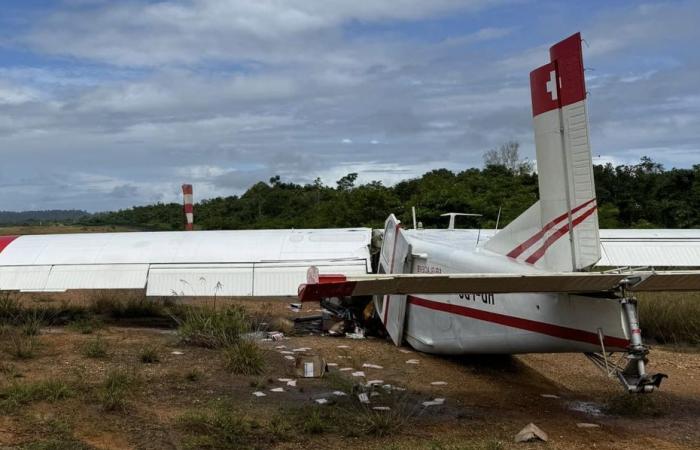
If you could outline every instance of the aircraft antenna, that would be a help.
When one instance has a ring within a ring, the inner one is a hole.
[[[412,206],[412,210],[413,228],[414,230],[417,229],[416,212],[415,206]]]
[[[500,220],[502,208],[502,206],[499,206],[499,207],[496,224],[495,227],[495,231],[498,231],[498,228]]]

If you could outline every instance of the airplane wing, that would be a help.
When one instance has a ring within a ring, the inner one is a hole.
[[[465,292],[490,293],[594,293],[613,291],[623,284],[629,291],[700,291],[700,271],[632,272],[619,274],[574,272],[568,273],[518,274],[496,273],[450,274],[396,274],[351,276],[333,275],[314,277],[312,268],[309,279],[306,284],[300,285],[298,295],[301,301],[316,301],[322,298],[332,297],[403,294],[444,294]]]
[[[700,229],[600,229],[601,253],[601,258],[595,266],[602,267],[700,267]]]
[[[178,232],[95,233],[52,235],[0,236],[0,291],[59,292],[72,289],[145,289],[148,296],[296,296],[298,285],[304,281],[309,265],[317,265],[325,271],[350,275],[365,274],[371,271],[370,253],[371,229],[367,228],[347,229],[295,230],[196,231]]]

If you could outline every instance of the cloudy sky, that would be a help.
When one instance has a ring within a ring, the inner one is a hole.
[[[668,167],[689,167],[700,162],[700,5],[697,1],[649,3],[620,1],[567,2],[534,0],[184,0],[178,1],[4,0],[0,18],[0,210],[78,208],[96,211],[160,201],[180,201],[179,184],[193,182],[196,199],[241,192],[254,182],[279,174],[284,180],[305,183],[319,177],[329,185],[348,172],[359,172],[361,181],[380,180],[388,184],[441,166],[457,170],[482,164],[483,151],[513,138],[521,143],[525,156],[534,157],[528,82],[528,71],[548,61],[548,46],[579,30],[584,35],[593,151],[597,162],[629,163],[646,154]]]

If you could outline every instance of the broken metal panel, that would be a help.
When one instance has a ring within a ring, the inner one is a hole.
[[[0,290],[41,290],[45,288],[48,279],[51,266],[7,266],[5,267],[0,267]]]
[[[277,262],[259,263],[254,265],[254,275],[253,296],[296,296],[300,285],[306,282],[308,268],[313,265],[319,268],[322,273],[327,274],[359,275],[367,273],[365,260],[358,260],[354,261],[303,261],[291,263],[287,262]]]
[[[60,265],[52,267],[45,285],[44,290],[49,291],[60,291],[72,289],[141,289],[145,287],[148,270],[148,264],[108,264],[103,265]]]
[[[151,265],[148,277],[147,296],[253,296],[253,264],[173,264],[171,265]]]

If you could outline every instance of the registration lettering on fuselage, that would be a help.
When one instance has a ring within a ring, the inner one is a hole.
[[[480,301],[485,304],[495,305],[495,297],[493,293],[459,293],[458,295],[460,299],[475,302]]]

